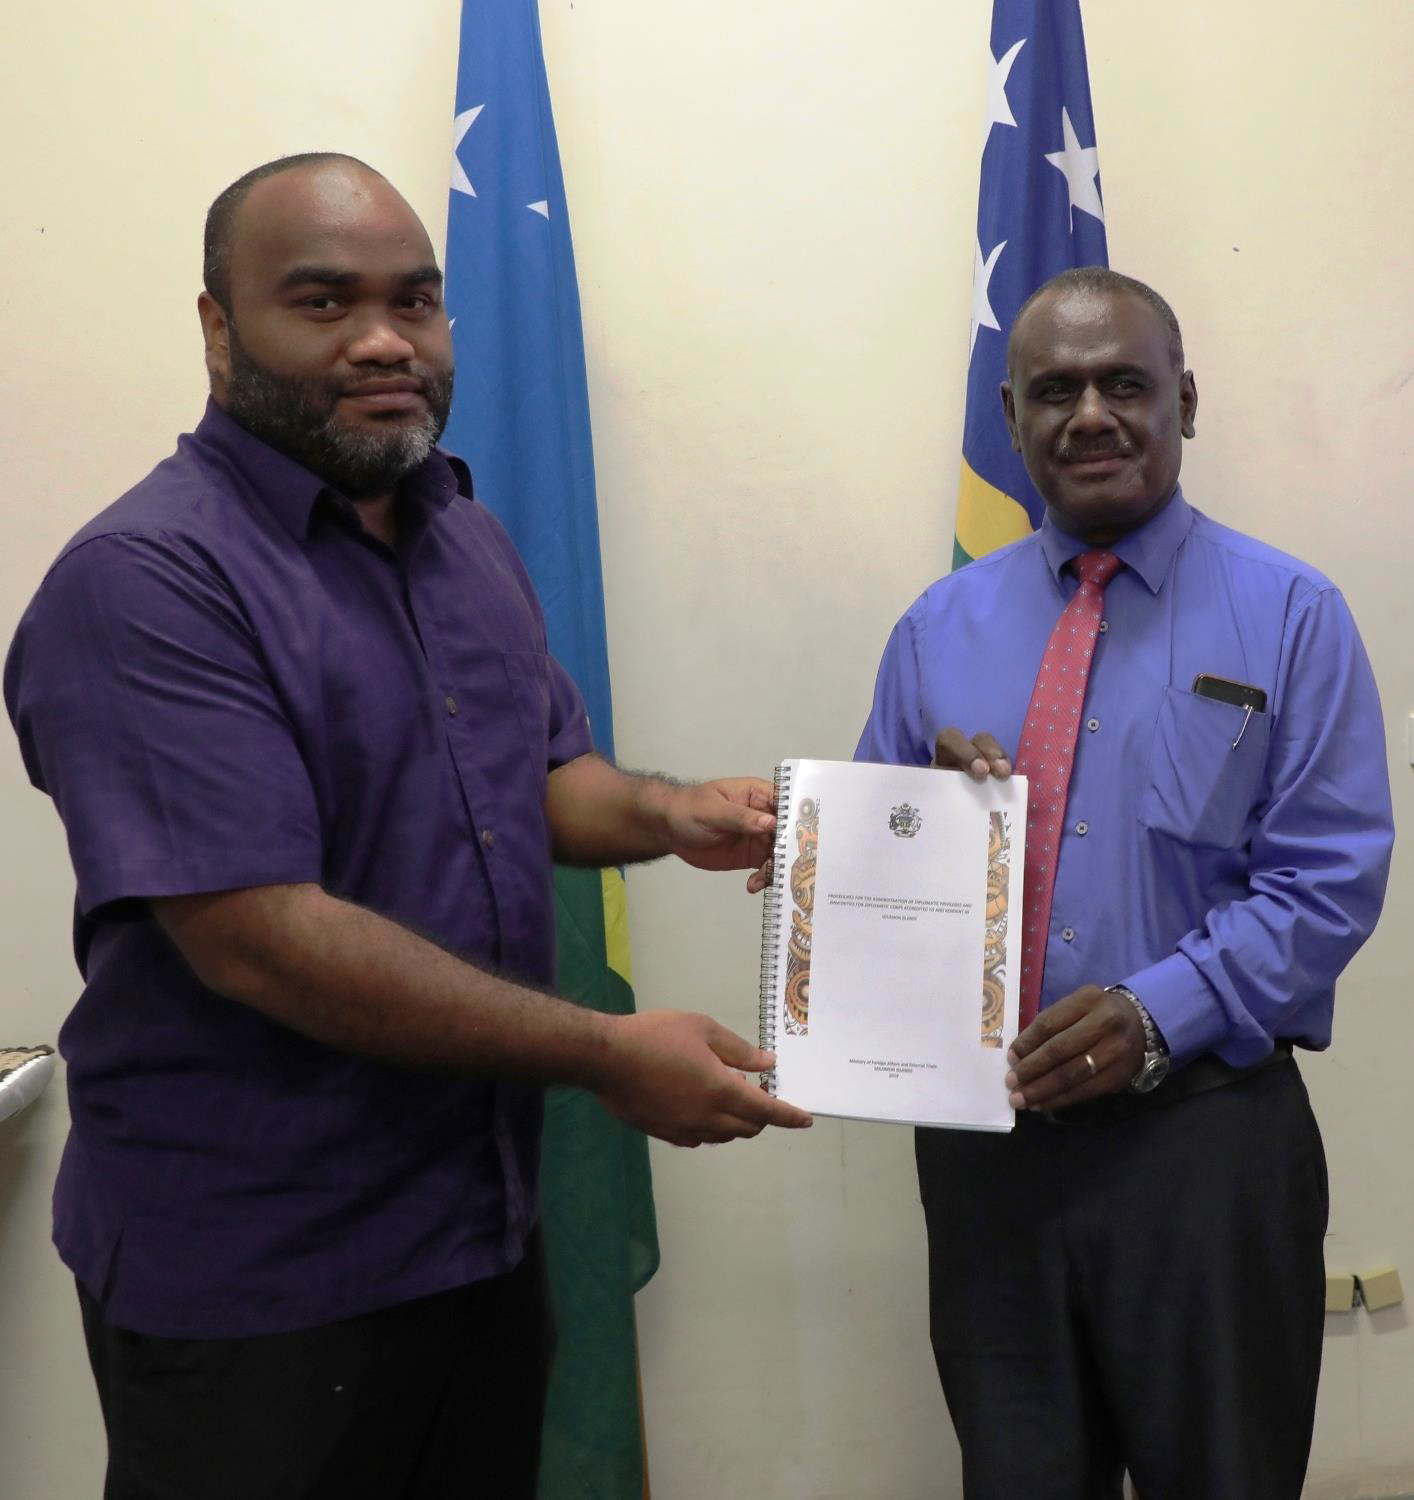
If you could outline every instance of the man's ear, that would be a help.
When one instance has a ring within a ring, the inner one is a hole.
[[[1195,422],[1198,397],[1193,371],[1184,371],[1180,381],[1181,432],[1183,437],[1190,439],[1196,435]]]
[[[1005,419],[1010,434],[1013,450],[1021,453],[1021,446],[1016,422],[1013,390],[1009,380],[1001,383],[999,388]]]
[[[197,300],[197,309],[203,332],[205,359],[213,394],[221,398],[230,370],[230,318],[226,311],[209,292],[202,290]]]

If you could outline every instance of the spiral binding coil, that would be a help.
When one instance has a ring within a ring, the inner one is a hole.
[[[780,961],[780,935],[787,879],[787,834],[792,768],[786,763],[776,766],[774,776],[775,811],[777,820],[772,883],[763,898],[759,1020],[759,1046],[764,1050],[775,1051],[778,1002],[777,984]],[[773,1070],[760,1074],[762,1085],[771,1096],[776,1096],[776,1076]]]

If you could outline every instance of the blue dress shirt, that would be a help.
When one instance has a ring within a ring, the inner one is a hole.
[[[1382,720],[1373,676],[1351,615],[1339,591],[1316,570],[1203,516],[1177,493],[1160,513],[1112,547],[1125,565],[1105,592],[1105,617],[1088,684],[1060,848],[1041,1001],[1043,1008],[1087,983],[1128,985],[1147,1005],[1180,1065],[1210,1051],[1238,1067],[1259,1061],[1279,1038],[1313,1049],[1330,1044],[1334,981],[1374,927],[1382,903],[1394,835]],[[1014,755],[1040,661],[1054,624],[1079,584],[1065,564],[1087,546],[1046,521],[1038,532],[935,583],[907,611],[889,639],[856,760],[929,764],[938,729],[990,732]],[[1243,725],[1245,710],[1191,691],[1199,673],[1263,688],[1268,706]]]

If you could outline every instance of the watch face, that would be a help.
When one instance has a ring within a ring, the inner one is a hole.
[[[1136,1092],[1147,1093],[1157,1088],[1167,1076],[1170,1068],[1169,1056],[1160,1054],[1147,1056],[1145,1064],[1140,1073],[1131,1086]]]

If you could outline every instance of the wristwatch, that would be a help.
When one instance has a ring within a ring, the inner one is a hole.
[[[1143,1026],[1145,1039],[1145,1054],[1140,1069],[1130,1081],[1129,1088],[1135,1093],[1146,1094],[1158,1087],[1169,1073],[1170,1067],[1169,1047],[1147,1009],[1133,991],[1123,984],[1114,984],[1106,987],[1106,992],[1122,995],[1133,1005]]]

